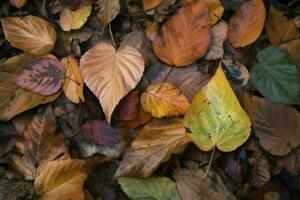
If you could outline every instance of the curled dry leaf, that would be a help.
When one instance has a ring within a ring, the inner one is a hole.
[[[266,32],[270,41],[272,44],[276,44],[278,45],[283,43],[297,38],[298,32],[297,28],[295,24],[292,20],[290,20],[285,16],[284,16],[282,12],[278,11],[272,6],[271,6],[265,26]]]
[[[161,34],[156,36],[153,42],[153,46],[155,53],[161,60],[170,65],[174,65],[179,67],[185,66],[191,64],[200,58],[204,56],[208,48],[209,48],[211,35],[210,30],[210,22],[207,5],[204,0],[196,0],[189,3],[185,6],[179,9],[177,13],[173,16],[163,25],[161,30]]]
[[[192,104],[184,118],[185,127],[187,127],[190,132],[189,136],[190,136],[192,140],[201,150],[208,151],[216,147],[220,150],[226,152],[233,151],[247,140],[250,135],[250,129],[251,123],[249,117],[240,105],[221,67],[219,66],[215,74],[208,84],[199,91],[193,99]]]
[[[270,167],[268,161],[265,157],[261,156],[258,160],[256,160],[253,158],[254,169],[253,170],[251,179],[249,183],[251,186],[259,188],[263,186],[268,182],[270,181],[271,176],[269,170],[270,172]]]
[[[84,25],[91,13],[92,7],[91,3],[90,5],[84,6],[78,9],[73,11],[67,8],[64,8],[61,13],[60,16],[60,27],[65,31],[75,30],[79,29]]]
[[[253,43],[260,35],[263,29],[266,16],[266,11],[264,5],[263,0],[250,0],[244,2],[241,6],[234,14],[230,20],[228,30],[228,38],[231,44],[236,48],[240,47],[244,47],[248,45]]]
[[[182,115],[186,113],[190,106],[189,100],[182,94],[181,90],[174,85],[169,83],[156,83],[148,86],[146,91],[142,94],[140,99],[143,109],[154,117],[160,118],[165,117],[171,117],[178,116]]]
[[[10,0],[11,4],[13,4],[15,7],[20,8],[24,6],[27,2],[27,0]]]
[[[64,58],[63,58],[61,62],[63,63],[65,68],[66,74],[66,79],[63,86],[63,90],[67,98],[72,102],[78,104],[79,102],[83,102],[85,101],[83,91],[84,84],[82,74],[79,68],[77,59],[72,56],[68,56]]]
[[[259,140],[260,145],[267,151],[274,155],[281,156],[287,154],[300,145],[300,115],[296,109],[292,107],[286,106],[279,104],[275,104],[268,100],[254,96],[251,98],[246,96],[245,101],[245,107],[251,118],[253,125],[255,131]]]
[[[27,54],[21,54],[10,58],[0,65],[0,119],[6,121],[23,112],[39,105],[47,103],[53,101],[58,97],[59,93],[54,94],[50,96],[43,96],[21,88],[17,87],[15,83],[16,79],[22,71],[22,69],[26,67],[32,62],[43,57],[34,56]],[[51,55],[47,55],[42,58],[56,58]]]
[[[5,17],[1,19],[1,21],[5,37],[11,45],[33,55],[44,55],[50,52],[54,47],[56,39],[56,32],[52,24],[43,19],[39,17],[29,15],[21,18],[19,17]]]
[[[84,79],[84,81],[91,90],[98,98],[108,121],[110,124],[112,113],[121,99],[135,87],[142,77],[144,70],[144,61],[142,56],[139,51],[127,45],[121,46],[117,51],[111,44],[103,42],[92,48],[81,57],[80,66]]]
[[[63,85],[64,81],[65,71],[64,67],[62,63],[56,59],[50,58],[42,58],[31,63],[27,68],[22,70],[22,73],[18,76],[16,80],[16,84],[20,87],[31,91],[38,94],[46,96],[51,95],[56,93],[60,90]]]
[[[69,9],[78,9],[84,6],[91,4],[91,0],[61,0],[61,4],[65,7]]]
[[[69,160],[52,161],[47,164],[41,171],[41,172],[37,177],[34,182],[34,186],[36,194],[40,195],[42,200],[67,199],[85,200],[84,199],[83,184],[87,174],[84,161],[78,160],[73,160],[67,159]]]
[[[212,34],[211,45],[208,50],[205,56],[205,59],[208,60],[214,60],[223,58],[224,52],[223,44],[224,42],[227,38],[228,25],[224,22],[220,22],[212,27]]]
[[[119,0],[98,0],[97,4],[99,4],[100,9],[98,15],[98,16],[100,19],[101,25],[103,30],[107,24],[108,24],[119,14],[120,10],[120,5]]]
[[[208,7],[210,20],[211,21],[211,25],[213,25],[219,21],[223,14],[224,10],[224,8],[221,3],[220,0],[205,0],[206,3]]]
[[[125,154],[123,159],[115,175],[116,177],[125,176],[137,176],[146,177],[150,176],[157,167],[162,163],[166,161],[170,158],[172,154],[177,154],[182,153],[190,141],[190,140],[185,131],[182,120],[177,118],[168,119],[160,120],[156,119],[151,121],[146,125],[144,127],[139,134],[134,140],[131,145],[129,149]]]

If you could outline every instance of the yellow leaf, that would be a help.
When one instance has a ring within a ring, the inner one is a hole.
[[[80,61],[80,67],[85,82],[90,89],[98,98],[108,121],[110,122],[112,113],[120,100],[136,87],[142,76],[144,71],[144,61],[142,56],[138,50],[128,45],[122,45],[117,51],[111,44],[103,42],[90,49],[90,50],[83,55]]]
[[[152,9],[156,7],[160,4],[162,0],[143,0],[143,8],[145,11],[148,10]]]
[[[220,150],[226,152],[233,151],[247,140],[250,135],[250,127],[251,125],[249,117],[240,105],[220,65],[216,73],[211,80],[194,98],[191,106],[184,118],[185,126],[192,132],[189,135],[194,143],[203,151],[208,151],[216,147]]]
[[[297,38],[298,31],[296,26],[294,22],[290,20],[285,16],[284,16],[282,12],[278,11],[272,6],[271,6],[265,26],[266,31],[269,39],[272,44],[281,44],[284,42]]]
[[[21,17],[6,17],[1,19],[1,21],[5,37],[11,45],[33,55],[44,55],[50,52],[54,47],[56,39],[56,32],[52,24],[43,19],[39,17],[29,15],[25,17],[19,18]]]
[[[85,179],[87,175],[85,170],[84,161],[76,160],[71,160],[69,159],[67,160],[51,161],[43,168],[38,176],[35,180],[34,185],[35,191],[38,195],[42,196],[41,200],[54,200],[61,199],[80,200],[84,200],[83,185]]]
[[[160,118],[163,117],[170,117],[179,116],[185,114],[188,109],[190,106],[189,100],[181,92],[181,90],[174,85],[169,83],[155,83],[157,84],[152,84],[148,86],[147,90],[141,95],[141,104],[143,109],[154,117]]]
[[[63,90],[67,98],[74,103],[84,102],[85,101],[83,91],[84,84],[83,82],[83,78],[78,66],[78,61],[72,56],[68,56],[64,58],[63,57],[62,62],[66,70],[66,78],[64,83]]]
[[[244,47],[253,43],[260,35],[263,29],[266,16],[266,11],[264,5],[263,0],[249,0],[244,2],[241,6],[234,14],[231,18],[229,23],[228,30],[228,39],[231,44],[236,48],[240,47]]]
[[[221,17],[222,17],[224,10],[224,8],[219,0],[205,0],[205,1],[207,4],[209,11],[210,21],[211,19],[211,25],[213,25],[217,22],[218,22]]]
[[[62,30],[67,31],[80,29],[85,23],[90,15],[91,14],[92,6],[90,3],[89,5],[85,6],[82,7],[76,10],[71,10],[67,8],[64,8],[61,13],[60,16],[60,25],[62,29]]]

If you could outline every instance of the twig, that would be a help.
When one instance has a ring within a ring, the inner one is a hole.
[[[108,27],[109,25],[109,30],[110,34],[113,44],[113,45],[116,49],[116,46],[113,35],[111,27],[111,25],[109,22]]]

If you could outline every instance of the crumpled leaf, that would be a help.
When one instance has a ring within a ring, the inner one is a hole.
[[[255,65],[251,68],[251,74],[250,78],[251,82],[259,92],[267,98],[277,103],[288,104],[300,104],[300,73],[295,64],[294,60],[288,52],[284,49],[275,46],[271,46],[258,52],[257,56],[259,63]]]
[[[226,77],[231,81],[235,84],[244,86],[248,83],[250,76],[248,69],[242,64],[236,61],[231,60],[229,57],[226,57],[221,63],[222,67],[226,73]]]
[[[79,68],[77,59],[72,56],[68,56],[64,58],[63,58],[61,62],[63,63],[65,68],[66,74],[66,79],[63,86],[63,90],[67,98],[72,102],[77,104],[80,102],[84,102],[85,100],[84,96],[83,91],[84,84],[82,74]]]
[[[71,160],[70,159],[66,160],[50,161],[42,170],[40,174],[36,178],[34,183],[35,191],[38,195],[40,195],[42,200],[67,199],[84,200],[83,185],[85,179],[87,174],[85,167],[85,162],[80,160]]]
[[[17,77],[16,81],[16,85],[24,89],[29,90],[35,93],[46,96],[52,95],[56,93],[60,90],[63,85],[64,81],[64,76],[65,71],[64,67],[61,62],[56,59],[50,58],[44,58],[33,61],[27,68],[22,70],[22,73]]]
[[[106,26],[108,24],[119,14],[120,10],[120,5],[119,0],[98,0],[97,3],[98,4],[99,4],[100,9],[98,15],[98,16],[100,19],[101,25],[103,26],[102,28],[103,30]]]
[[[156,83],[148,86],[146,91],[142,94],[140,99],[142,107],[145,111],[149,113],[154,117],[160,118],[165,117],[170,117],[179,116],[185,114],[190,106],[189,100],[182,94],[181,90],[174,85],[169,83]]]
[[[266,16],[266,11],[264,5],[263,0],[250,0],[244,2],[241,6],[234,14],[231,18],[229,23],[228,30],[228,39],[234,48],[243,47],[253,43],[260,35],[263,29]]]
[[[170,65],[174,65],[178,67],[182,67],[191,64],[200,58],[204,56],[208,48],[209,48],[211,35],[210,32],[210,22],[207,5],[204,0],[196,0],[189,3],[185,6],[179,9],[177,13],[173,16],[162,26],[161,30],[161,34],[156,36],[153,42],[153,48],[155,53],[161,60]]]
[[[259,159],[251,158],[250,161],[250,163],[254,165],[254,167],[252,172],[252,176],[249,182],[249,183],[251,186],[259,188],[264,186],[267,182],[269,182],[271,177],[270,172],[270,167],[267,159],[263,156],[262,155]],[[253,163],[251,163],[252,160]]]
[[[191,132],[189,135],[194,143],[203,151],[208,151],[216,147],[223,152],[233,151],[247,140],[250,135],[250,129],[251,123],[247,114],[240,105],[221,67],[219,66],[215,74],[210,81],[202,90],[197,93],[192,102],[192,104],[184,118],[185,127]]]
[[[26,180],[33,180],[36,176],[37,171],[39,167],[44,165],[48,162],[57,158],[65,154],[67,155],[67,148],[64,143],[64,134],[61,132],[56,133],[58,127],[56,123],[56,119],[53,112],[52,108],[49,106],[47,109],[36,114],[31,122],[27,127],[24,133],[23,137],[18,139],[16,145],[18,150],[23,156],[15,154],[12,159],[15,167],[24,175]]]
[[[212,32],[211,45],[208,50],[205,56],[205,59],[208,60],[214,60],[223,58],[224,52],[223,44],[224,42],[227,38],[228,25],[224,22],[219,22],[219,23],[213,26],[212,28]]]
[[[287,154],[300,145],[300,115],[295,108],[273,103],[265,99],[254,96],[251,98],[245,98],[245,107],[251,118],[254,130],[257,135],[260,145],[267,151],[274,155],[281,156]]]
[[[223,14],[224,10],[224,8],[221,3],[220,0],[205,0],[206,3],[208,7],[210,20],[211,21],[211,25],[213,25],[219,21]]]
[[[134,140],[131,145],[131,147],[127,150],[115,175],[116,177],[125,176],[134,176],[147,177],[151,175],[156,169],[160,164],[166,161],[170,158],[172,154],[178,154],[182,153],[190,141],[190,140],[185,131],[182,120],[178,118],[173,118],[169,119],[160,120],[156,119],[151,121],[146,125],[144,127],[139,134]]]
[[[45,20],[39,17],[29,15],[21,18],[19,17],[5,17],[1,19],[1,21],[5,37],[11,45],[33,55],[44,55],[50,52],[54,47],[56,39],[56,32],[52,24]]]
[[[98,97],[108,122],[110,123],[112,113],[121,99],[135,87],[142,77],[144,70],[144,61],[142,56],[139,51],[127,45],[121,47],[117,50],[109,43],[102,42],[89,50],[82,57],[80,61],[80,68],[82,71],[84,81],[94,94]]]
[[[283,13],[277,10],[272,6],[271,6],[265,26],[266,32],[270,41],[272,44],[276,44],[278,45],[290,40],[295,39],[297,38],[298,32],[297,28],[293,21],[288,19],[287,17],[283,15]]]
[[[130,199],[150,200],[179,200],[181,199],[175,184],[171,179],[164,177],[156,177],[144,178],[124,177],[120,177],[122,178],[118,178],[118,182],[121,186],[122,189]]]
[[[27,0],[10,0],[11,4],[13,4],[15,7],[20,8],[24,6],[27,2]]]
[[[92,5],[90,4],[86,6],[85,6],[73,11],[67,8],[64,8],[61,13],[60,16],[60,27],[63,29],[61,30],[67,31],[80,29],[85,23],[90,15],[92,10]]]
[[[208,177],[203,180],[204,174],[203,169],[180,169],[175,172],[174,176],[176,183],[177,187],[182,198],[182,200],[215,200],[217,199],[236,200],[235,196],[227,189],[220,176],[214,170],[209,170]]]
[[[50,57],[51,59],[55,56],[48,55],[41,57],[34,56],[27,54],[22,54],[12,57],[7,60],[2,64],[0,64],[0,119],[6,121],[10,120],[13,117],[23,112],[39,105],[47,103],[53,101],[58,97],[59,93],[54,94],[50,96],[43,96],[24,89],[20,88],[15,85],[15,81],[17,77],[26,66],[37,59]]]

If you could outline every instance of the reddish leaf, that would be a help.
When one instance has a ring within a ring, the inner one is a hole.
[[[64,76],[65,70],[63,64],[55,59],[46,58],[40,59],[35,61],[30,64],[28,68],[23,70],[16,80],[16,84],[20,87],[29,90],[38,94],[46,96],[51,95],[58,92],[62,86],[64,82]]]

